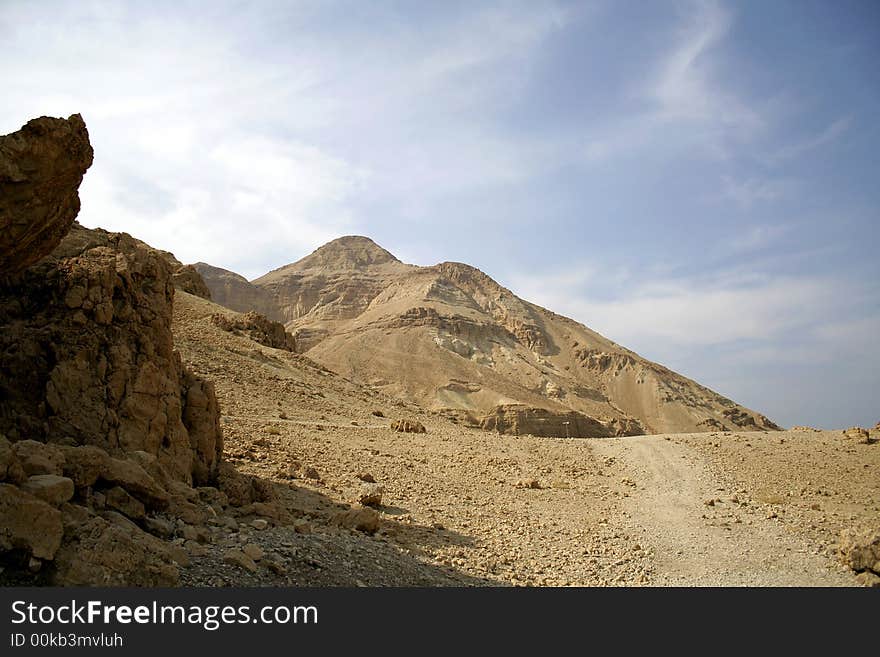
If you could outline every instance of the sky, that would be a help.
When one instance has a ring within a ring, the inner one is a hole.
[[[630,348],[782,423],[834,429],[880,421],[880,228],[880,3],[851,1],[463,2],[77,2],[0,0],[0,134],[10,133],[35,116],[84,115],[96,156],[81,188],[81,224],[129,233],[188,262],[203,261],[255,278],[345,234],[367,235],[405,261],[425,265],[455,260],[476,266],[522,297],[577,320]]]

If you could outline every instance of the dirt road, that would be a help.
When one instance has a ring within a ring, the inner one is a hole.
[[[750,500],[746,490],[732,490],[714,475],[699,452],[662,436],[643,436],[592,441],[596,454],[614,466],[631,487],[624,504],[629,514],[618,519],[624,529],[636,537],[643,537],[643,542],[654,554],[651,584],[674,586],[852,586],[853,577],[827,557],[810,548],[806,541],[786,529],[773,512]]]

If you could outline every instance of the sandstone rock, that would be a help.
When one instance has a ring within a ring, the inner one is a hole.
[[[362,505],[366,506],[377,507],[382,505],[382,497],[384,493],[384,487],[375,483],[363,483],[358,492],[356,501]]]
[[[175,352],[170,322],[174,290],[169,264],[162,254],[127,235],[86,229],[76,224],[51,254],[9,279],[0,280],[0,369],[10,375],[0,380],[0,394],[5,410],[0,416],[0,431],[15,440],[24,436],[42,442],[95,446],[118,456],[140,450],[156,457],[172,478],[185,482],[209,483],[216,474],[222,443],[213,388],[185,370]]]
[[[169,539],[173,537],[175,529],[173,524],[169,521],[163,518],[153,517],[146,517],[144,520],[144,528],[150,533],[160,538]]]
[[[43,117],[31,120],[19,131],[0,137],[0,275],[15,273],[24,269],[52,251],[67,233],[78,214],[80,203],[77,190],[86,171],[92,163],[93,152],[85,124],[78,113],[66,119]]]
[[[174,562],[181,567],[186,568],[191,565],[191,560],[189,554],[186,549],[178,545],[170,545],[168,548],[169,554]]]
[[[53,559],[61,543],[63,528],[61,512],[27,492],[8,484],[0,484],[0,553],[15,549],[21,549],[40,559]]]
[[[283,576],[287,574],[287,570],[279,555],[272,555],[263,559],[261,563],[274,574]]]
[[[72,479],[77,488],[91,486],[95,484],[101,473],[107,469],[110,456],[104,450],[93,446],[80,446],[76,447],[62,446],[61,450],[64,456],[63,474]]]
[[[630,425],[621,425],[611,428],[593,418],[574,411],[564,412],[556,412],[541,408],[528,407],[523,405],[507,404],[496,406],[491,413],[481,418],[480,425],[482,429],[512,435],[527,435],[558,437],[605,437],[617,434],[618,430],[623,430]]]
[[[30,440],[20,440],[13,445],[13,450],[27,475],[62,475],[65,456],[60,448],[54,445]]]
[[[264,530],[268,528],[268,522],[264,519],[255,519],[250,523],[252,527],[258,530]]]
[[[57,586],[175,586],[178,581],[178,572],[170,546],[164,542],[142,531],[131,523],[113,523],[101,517],[91,516],[84,520],[80,518],[67,520],[70,516],[65,511],[65,530],[63,542],[56,555],[52,583]]]
[[[236,317],[223,314],[214,314],[211,318],[212,322],[223,330],[245,335],[256,342],[269,347],[294,352],[296,351],[296,343],[294,337],[286,331],[284,325],[279,322],[273,321],[256,312],[249,312]]]
[[[73,497],[74,491],[74,484],[71,479],[51,474],[32,475],[21,486],[22,490],[29,493],[42,500],[56,507],[68,501]]]
[[[210,291],[202,277],[193,265],[182,265],[173,272],[172,279],[176,288],[188,293],[202,298],[207,300],[211,300],[211,296]]]
[[[167,508],[169,500],[168,494],[142,467],[132,460],[111,458],[107,460],[105,468],[102,472],[100,478],[110,484],[119,486],[139,500],[149,509],[162,509]]]
[[[377,511],[369,507],[354,507],[346,511],[337,514],[333,519],[333,523],[345,528],[371,534],[376,532],[380,525],[380,517]]]
[[[182,537],[187,541],[194,541],[201,544],[206,544],[211,542],[211,533],[206,527],[197,527],[188,525],[184,525],[180,532]]]
[[[228,497],[224,492],[214,487],[199,487],[197,490],[199,498],[203,503],[211,505],[215,507],[224,508],[229,505]]]
[[[265,554],[263,550],[259,545],[253,543],[249,543],[242,547],[242,552],[251,559],[256,562],[261,560]]]
[[[844,437],[854,440],[859,443],[866,444],[870,444],[870,435],[868,430],[860,427],[852,427],[843,431]]]
[[[391,429],[399,432],[422,433],[426,433],[426,429],[423,424],[415,420],[405,419],[401,419],[391,423]]]
[[[123,488],[118,485],[105,492],[105,502],[106,506],[119,512],[133,520],[141,520],[145,518],[145,508],[143,504],[132,496]]]
[[[253,559],[252,559],[239,549],[230,549],[223,556],[224,562],[241,567],[251,572],[256,572],[257,566]]]
[[[293,522],[293,529],[296,533],[303,534],[308,534],[312,533],[312,527],[311,523],[304,519],[299,519]]]
[[[4,436],[0,435],[0,482],[6,481],[15,484],[20,484],[27,478],[23,468],[17,458],[12,448],[11,444]]]
[[[180,495],[172,495],[169,499],[168,506],[166,512],[169,515],[177,518],[190,525],[203,525],[207,520],[207,514],[204,508],[194,503],[189,501],[184,497]]]
[[[257,501],[270,501],[273,497],[270,484],[238,472],[234,467],[227,463],[222,463],[219,468],[218,483],[220,490],[226,494],[229,504],[234,507],[242,507]]]
[[[857,582],[862,586],[873,588],[880,588],[880,576],[870,571],[865,571],[858,574],[856,577]]]
[[[862,530],[850,529],[842,531],[839,539],[838,552],[841,562],[857,572],[869,570],[880,575],[880,527],[872,530]]]
[[[209,551],[207,547],[193,540],[188,540],[184,542],[184,547],[188,554],[193,557],[200,557],[208,555]]]

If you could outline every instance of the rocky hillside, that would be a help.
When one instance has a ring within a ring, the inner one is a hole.
[[[298,350],[327,367],[359,383],[418,404],[466,424],[507,433],[573,437],[735,429],[770,430],[779,428],[765,417],[632,352],[576,322],[521,299],[472,266],[449,262],[426,268],[405,264],[366,237],[349,236],[334,240],[303,259],[248,282],[234,274],[200,264],[196,266],[219,304],[230,298],[230,281],[237,279],[232,310],[255,310],[280,319],[295,336]]]

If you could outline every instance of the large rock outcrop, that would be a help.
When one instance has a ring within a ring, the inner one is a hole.
[[[258,313],[252,311],[242,315],[234,317],[218,313],[211,317],[212,323],[226,331],[245,335],[254,341],[269,347],[294,352],[296,351],[296,342],[293,336],[286,332],[284,325],[279,322],[273,321]]]
[[[86,171],[93,162],[93,153],[85,123],[78,113],[66,119],[43,117],[31,120],[19,131],[0,137],[0,276],[17,272],[34,263],[53,250],[67,233],[79,212],[80,204],[78,188]]]
[[[88,230],[77,224],[52,254],[0,286],[0,430],[13,440],[30,439],[42,442],[97,446],[112,454],[141,451],[153,454],[172,476],[188,483],[207,484],[215,477],[223,442],[217,425],[217,406],[212,384],[186,373],[173,346],[171,315],[174,290],[171,267],[160,254],[127,235]]]
[[[613,430],[593,418],[573,411],[565,412],[556,412],[519,405],[502,405],[497,407],[489,414],[481,419],[480,426],[484,429],[512,435],[559,436],[576,438],[595,437],[607,437],[616,434]]]
[[[93,157],[84,123],[77,114],[68,120],[38,118],[19,132],[0,139],[0,523],[0,583],[43,583],[66,585],[167,585],[176,583],[178,563],[187,559],[167,539],[227,507],[227,496],[209,485],[255,486],[234,471],[219,477],[223,445],[214,386],[186,369],[174,347],[171,325],[175,285],[208,295],[199,273],[128,235],[85,229],[73,221],[79,206],[77,187]]]

